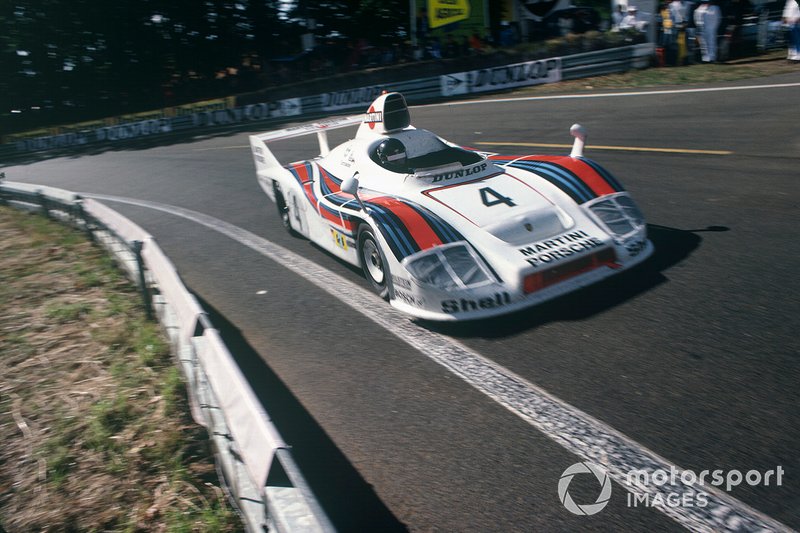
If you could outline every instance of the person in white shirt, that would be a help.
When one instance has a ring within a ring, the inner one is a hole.
[[[695,27],[696,37],[701,53],[701,58],[703,62],[708,62],[708,53],[707,44],[705,40],[704,24],[705,14],[708,8],[708,0],[702,0],[699,6],[695,10],[693,14],[693,19]]]
[[[708,3],[708,7],[704,15],[704,24],[705,40],[707,41],[708,55],[708,61],[713,62],[717,61],[718,39],[718,31],[722,18],[721,10],[715,0]]]
[[[715,4],[709,3],[709,0],[702,0],[700,6],[694,11],[694,20],[698,39],[701,51],[701,58],[703,62],[715,62],[717,58],[717,34],[721,18],[721,9]]]
[[[639,29],[640,25],[637,16],[637,8],[634,6],[629,6],[627,10],[627,14],[623,18],[619,25],[619,30],[635,29]]]
[[[677,27],[682,27],[687,21],[687,7],[682,0],[673,0],[669,5],[670,15],[674,25]]]
[[[787,60],[795,62],[800,61],[800,6],[796,0],[787,0],[783,11],[782,18],[784,24],[789,31],[788,55]]]

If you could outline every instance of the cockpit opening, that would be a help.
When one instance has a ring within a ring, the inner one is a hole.
[[[427,169],[455,164],[466,166],[472,165],[481,161],[483,157],[477,153],[460,148],[448,145],[437,138],[431,139],[426,147],[429,151],[421,153],[417,150],[413,151],[398,138],[390,137],[377,144],[370,152],[370,156],[373,161],[389,171],[405,174],[412,174]],[[433,150],[429,149],[433,143]],[[420,155],[415,156],[414,151]]]

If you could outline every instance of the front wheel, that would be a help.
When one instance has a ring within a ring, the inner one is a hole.
[[[388,264],[386,262],[385,257],[371,228],[367,224],[360,226],[358,233],[358,247],[361,264],[365,276],[370,282],[375,292],[382,298],[388,300],[389,298],[389,281],[390,273]]]

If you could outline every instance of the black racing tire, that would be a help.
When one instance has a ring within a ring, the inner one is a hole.
[[[291,222],[291,214],[289,206],[286,202],[278,183],[274,181],[273,188],[275,195],[275,201],[282,225],[289,234],[298,238],[299,234],[293,229]]]
[[[371,227],[367,224],[363,224],[359,227],[357,236],[358,244],[358,252],[363,272],[375,292],[383,299],[389,300],[390,294],[390,282],[391,276],[388,264]]]

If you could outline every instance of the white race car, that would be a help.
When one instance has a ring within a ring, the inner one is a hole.
[[[609,172],[582,156],[586,133],[577,124],[570,129],[575,139],[570,156],[505,156],[464,149],[428,131],[411,127],[408,107],[401,93],[386,93],[377,98],[364,116],[339,118],[249,137],[260,186],[276,205],[287,230],[305,237],[349,263],[360,266],[377,293],[399,309],[415,317],[433,320],[467,320],[499,315],[536,304],[593,283],[638,264],[653,252],[653,245],[647,238],[645,220],[630,196]],[[305,161],[281,165],[268,147],[270,141],[317,133],[321,155]],[[327,130],[359,125],[355,138],[332,149],[328,147]]]

